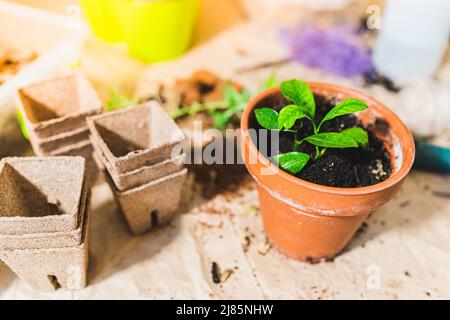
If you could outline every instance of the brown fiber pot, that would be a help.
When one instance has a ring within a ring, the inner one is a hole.
[[[378,130],[379,136],[384,140],[392,158],[392,175],[383,182],[368,187],[352,188],[338,188],[319,185],[302,180],[281,170],[260,153],[250,137],[249,126],[254,120],[254,108],[270,106],[263,100],[281,95],[278,87],[265,91],[253,99],[243,113],[241,124],[241,146],[243,159],[248,170],[257,183],[258,188],[261,214],[267,236],[280,251],[293,258],[313,262],[332,258],[339,253],[350,240],[369,214],[390,200],[401,185],[413,163],[415,152],[413,139],[409,130],[395,114],[373,98],[354,90],[330,84],[316,83],[308,83],[314,94],[329,97],[335,97],[341,100],[350,97],[365,101],[370,108],[358,114],[364,125],[374,124],[376,119],[383,119],[387,124],[387,130]]]

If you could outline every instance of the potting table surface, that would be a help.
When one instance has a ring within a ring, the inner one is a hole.
[[[450,178],[416,171],[407,178],[398,196],[387,205],[373,214],[344,251],[333,261],[313,265],[287,258],[273,248],[266,249],[267,244],[258,210],[257,194],[254,184],[248,177],[235,189],[220,194],[199,206],[200,197],[186,191],[180,213],[170,225],[138,237],[131,235],[127,225],[119,212],[106,183],[93,188],[93,211],[90,246],[89,287],[80,291],[59,291],[52,293],[39,293],[20,280],[5,265],[0,265],[0,298],[126,299],[139,298],[211,299],[220,298],[249,299],[268,298],[284,299],[393,298],[450,298],[450,293],[448,269],[450,265],[450,200],[440,193],[450,182]],[[228,269],[234,271],[224,283],[216,284],[212,282],[211,267],[213,261],[218,263],[222,272]],[[244,245],[242,239],[249,235],[250,241],[248,247]],[[192,186],[193,174],[187,183]]]
[[[58,291],[51,293],[39,293],[17,278],[7,267],[0,263],[0,298],[127,299],[137,298],[214,299],[219,298],[247,299],[270,298],[280,299],[399,298],[450,298],[450,200],[449,195],[450,177],[413,170],[407,178],[399,194],[389,203],[371,215],[351,242],[335,260],[312,265],[287,258],[269,245],[263,231],[255,185],[243,169],[236,169],[238,179],[229,184],[219,175],[196,180],[194,172],[189,173],[179,213],[169,226],[159,228],[142,236],[133,236],[115,203],[108,185],[103,183],[94,187],[92,193],[92,218],[90,246],[89,287],[80,291]],[[152,80],[165,81],[188,74],[198,68],[207,68],[225,77],[231,77],[252,88],[272,72],[272,68],[258,68],[248,71],[241,69],[269,61],[277,61],[286,56],[280,45],[271,45],[261,27],[243,26],[228,33],[174,62],[152,66],[145,70],[136,92],[137,96],[145,96]],[[112,84],[106,80],[115,66],[122,64],[122,75],[119,85],[135,80],[142,65],[122,56],[121,52],[105,55],[108,46],[94,42],[87,45],[87,57],[82,66],[101,92]],[[324,80],[357,87],[362,85],[334,77],[291,63],[277,67],[280,79],[292,77]],[[218,264],[222,272],[233,271],[228,279],[219,285],[212,281],[211,266],[214,261]],[[364,88],[381,100],[396,101],[390,93],[381,92],[378,88],[370,89]],[[250,241],[242,241],[248,236]]]

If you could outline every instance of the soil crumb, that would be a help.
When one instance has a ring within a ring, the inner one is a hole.
[[[215,284],[219,284],[221,282],[220,279],[220,272],[218,264],[216,262],[212,262],[211,271],[212,279]]]

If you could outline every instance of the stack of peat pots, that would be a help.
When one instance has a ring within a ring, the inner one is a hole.
[[[41,156],[82,156],[87,160],[89,179],[94,182],[97,169],[92,156],[93,150],[89,138],[89,131],[86,124],[86,117],[102,113],[102,104],[95,90],[87,78],[80,71],[68,75],[31,84],[19,89],[18,94],[19,105],[30,139],[31,144],[36,155]]]
[[[52,291],[61,287],[66,289],[75,290],[84,288],[87,282],[88,246],[90,211],[90,201],[89,192],[86,185],[86,161],[81,157],[26,157],[24,158],[3,158],[0,163],[0,259],[12,269],[19,277],[38,290],[43,291]]]
[[[91,134],[90,138],[94,149],[94,158],[97,162],[100,169],[103,170],[115,197],[134,234],[140,234],[152,228],[152,226],[166,224],[171,218],[178,207],[183,184],[188,171],[184,167],[184,157],[182,145],[185,137],[182,131],[158,103],[153,101],[138,106],[88,118],[88,125]]]

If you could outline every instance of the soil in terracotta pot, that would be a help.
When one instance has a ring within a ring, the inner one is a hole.
[[[297,151],[308,153],[311,157],[310,162],[296,176],[303,180],[326,186],[345,188],[369,186],[386,180],[391,175],[391,158],[382,140],[376,137],[375,131],[379,133],[388,130],[387,124],[379,119],[374,126],[369,128],[363,127],[355,115],[346,115],[327,122],[322,126],[321,132],[338,132],[348,128],[361,127],[369,133],[369,145],[364,148],[328,149],[322,157],[314,160],[315,152],[315,147],[308,143],[303,143]],[[330,109],[336,105],[339,101],[322,97],[316,95],[316,118],[319,122]],[[261,101],[257,107],[270,107],[278,111],[291,102],[283,98],[274,96]],[[281,132],[279,141],[280,153],[293,151],[294,134],[289,132]],[[314,133],[310,121],[304,121],[303,127],[298,133],[299,140]],[[256,129],[263,129],[252,115],[250,126]],[[264,154],[269,158],[271,154]]]

